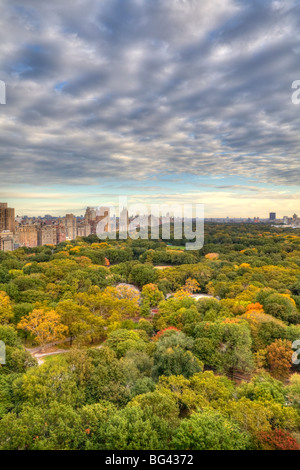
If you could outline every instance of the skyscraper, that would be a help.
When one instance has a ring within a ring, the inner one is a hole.
[[[270,221],[275,221],[276,219],[276,213],[270,213],[269,216]]]
[[[66,215],[63,222],[65,227],[66,233],[66,239],[71,240],[75,240],[77,235],[77,221],[76,217],[72,214],[66,214]]]

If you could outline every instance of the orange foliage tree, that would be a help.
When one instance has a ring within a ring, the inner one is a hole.
[[[289,376],[290,370],[292,366],[292,357],[293,351],[291,342],[287,340],[277,339],[271,344],[266,348],[267,352],[267,360],[270,368],[271,376],[272,374],[275,378],[284,380]]]
[[[205,255],[205,258],[211,260],[218,260],[219,258],[219,254],[217,253],[209,253]]]

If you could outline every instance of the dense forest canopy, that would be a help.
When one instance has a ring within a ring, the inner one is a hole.
[[[293,345],[300,337],[300,231],[257,224],[220,224],[206,223],[205,228],[205,245],[200,251],[186,251],[184,240],[153,241],[149,240],[101,241],[94,235],[57,245],[18,249],[13,252],[0,252],[0,340],[6,344],[6,363],[0,366],[0,449],[190,449],[300,449],[300,370]],[[59,341],[58,350],[38,362],[33,348],[39,346],[41,353],[49,351],[48,344]]]

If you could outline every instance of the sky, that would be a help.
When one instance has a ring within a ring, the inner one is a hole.
[[[300,79],[300,0],[114,0],[29,0],[25,2],[2,0],[0,4],[0,79],[6,83],[6,105],[0,105],[0,201],[9,203],[19,215],[62,215],[66,213],[83,214],[86,206],[115,204],[118,196],[127,196],[131,203],[204,203],[206,217],[267,217],[273,210],[280,217],[300,212],[300,106],[292,103],[292,82]]]

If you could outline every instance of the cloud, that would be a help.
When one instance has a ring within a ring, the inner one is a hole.
[[[1,180],[8,184],[34,184],[95,185],[105,180],[119,182],[131,180],[141,181],[171,175],[236,175],[274,184],[297,185],[300,177],[299,153],[300,149],[300,108],[291,103],[291,82],[299,77],[299,56],[300,6],[298,1],[239,0],[126,0],[69,0],[63,1],[28,0],[22,7],[16,0],[3,0],[0,9],[0,68],[7,85],[7,105],[0,107],[1,144],[0,155]]]

